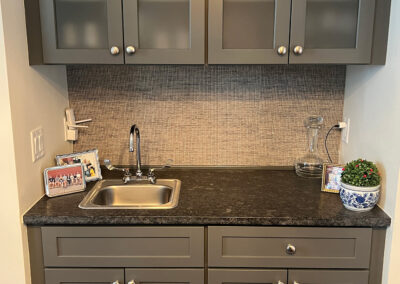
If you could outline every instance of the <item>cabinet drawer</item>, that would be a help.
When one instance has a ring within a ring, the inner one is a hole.
[[[293,228],[271,227],[209,227],[209,244],[208,251],[210,267],[267,267],[312,268],[369,268],[371,234],[372,230],[368,228]],[[295,248],[295,252],[291,255],[287,249],[290,244]]]
[[[204,269],[125,269],[125,278],[127,283],[130,283],[130,281],[134,281],[134,283],[142,283],[173,284],[177,283],[184,284],[204,284]]]
[[[83,284],[83,283],[87,284],[91,283],[95,284],[102,283],[113,283],[117,281],[122,284],[124,281],[124,269],[45,269],[45,284]]]
[[[49,267],[80,267],[200,267],[204,267],[204,227],[198,227],[42,227],[42,238],[44,257],[44,266]]]
[[[339,270],[335,270],[331,271],[327,270],[289,270],[289,283],[297,283],[318,284],[322,283],[327,284],[335,284],[339,283],[354,284],[364,284],[368,283],[369,271],[359,271]]]
[[[208,284],[246,284],[266,284],[287,283],[287,270],[256,270],[234,269],[208,269]]]

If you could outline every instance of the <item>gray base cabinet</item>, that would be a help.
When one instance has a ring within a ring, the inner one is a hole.
[[[127,226],[72,226],[66,227],[46,226],[28,228],[32,284],[80,284],[84,283],[135,284],[151,283],[164,284],[334,284],[381,284],[385,235],[385,229],[362,228],[273,227],[239,226]]]
[[[182,283],[187,284],[204,284],[204,269],[125,269],[125,277],[126,283],[134,283],[138,284],[143,283],[172,284],[178,284]]]
[[[208,269],[208,284],[227,284],[225,283],[234,284],[275,284],[279,283],[280,284],[287,283],[287,270],[252,270],[238,269],[234,270],[224,269]]]
[[[91,283],[95,284],[102,283],[115,283],[124,284],[124,269],[45,269],[45,284],[74,284]]]
[[[289,283],[303,283],[312,284],[343,284],[341,283],[350,284],[364,284],[368,283],[369,271],[357,271],[335,270],[331,271],[327,270],[289,270]]]

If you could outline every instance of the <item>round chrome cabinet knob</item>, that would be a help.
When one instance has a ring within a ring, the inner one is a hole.
[[[295,281],[294,280],[293,284],[301,284],[299,282]]]
[[[113,282],[111,283],[113,284],[119,284],[121,283],[117,280]]]
[[[286,253],[290,255],[294,255],[296,252],[296,247],[294,245],[288,244],[286,248]]]
[[[277,50],[278,55],[282,56],[286,55],[287,51],[287,48],[284,46],[280,46]]]
[[[135,54],[136,50],[137,49],[133,46],[129,46],[127,47],[126,48],[126,52],[128,55],[132,55]]]
[[[112,55],[118,55],[120,53],[120,49],[116,46],[112,46],[114,47],[111,47],[110,52]]]
[[[133,280],[132,280],[127,283],[129,284],[135,284],[137,283]]]
[[[296,55],[302,55],[304,50],[302,46],[295,46],[293,50],[293,53]]]
[[[286,284],[284,282],[280,281],[278,281],[277,284]]]

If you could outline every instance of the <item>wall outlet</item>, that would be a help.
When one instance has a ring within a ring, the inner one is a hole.
[[[342,129],[341,135],[341,139],[344,143],[348,144],[349,142],[350,125],[350,118],[344,118],[344,120],[342,121],[346,122],[346,127]]]
[[[32,157],[32,161],[35,162],[41,158],[45,156],[44,139],[43,129],[42,127],[38,127],[30,132],[31,140]]]

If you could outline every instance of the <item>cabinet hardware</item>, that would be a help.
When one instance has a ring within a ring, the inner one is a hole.
[[[118,55],[120,53],[120,49],[116,46],[112,46],[114,47],[111,47],[110,52],[112,55]]]
[[[293,284],[301,284],[299,282],[295,281],[294,280]]]
[[[137,283],[133,280],[132,280],[127,283],[129,284],[135,284]]]
[[[302,55],[303,53],[303,47],[301,46],[295,46],[293,50],[293,53],[296,55]]]
[[[113,284],[119,284],[121,283],[117,280],[113,282],[111,283]]]
[[[277,283],[278,284],[285,284],[285,283],[279,280]]]
[[[130,46],[126,47],[126,52],[128,55],[132,55],[136,52],[136,48],[133,46]]]
[[[278,55],[282,56],[286,55],[287,51],[287,48],[284,46],[280,46],[277,50]]]
[[[294,245],[290,244],[288,244],[286,248],[286,253],[290,255],[294,255],[296,252],[296,247]]]

